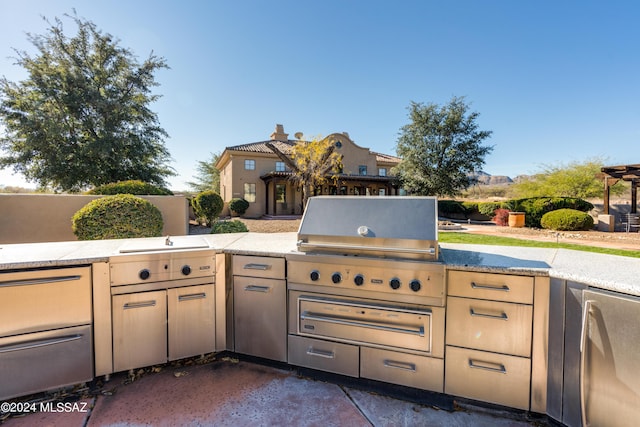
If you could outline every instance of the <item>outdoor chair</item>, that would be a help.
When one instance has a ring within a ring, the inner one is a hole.
[[[640,214],[634,213],[622,214],[622,220],[621,224],[624,226],[627,233],[631,231],[640,229]]]

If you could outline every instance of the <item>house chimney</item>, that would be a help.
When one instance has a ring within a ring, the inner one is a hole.
[[[282,124],[276,124],[276,127],[274,131],[270,136],[271,141],[272,140],[287,141],[288,139],[288,134],[284,132],[284,128]]]

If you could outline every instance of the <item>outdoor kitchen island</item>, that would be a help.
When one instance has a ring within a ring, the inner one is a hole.
[[[591,389],[589,381],[579,381],[578,377],[594,373],[593,382],[601,381],[596,368],[580,369],[581,364],[589,367],[589,352],[579,352],[581,333],[587,337],[585,347],[595,355],[603,336],[603,329],[596,329],[601,319],[596,317],[601,310],[594,310],[595,302],[587,304],[586,316],[588,327],[575,329],[575,305],[578,304],[578,319],[585,317],[582,290],[604,291],[620,299],[626,305],[640,295],[640,260],[615,256],[601,255],[558,249],[536,249],[471,245],[440,244],[440,259],[447,273],[478,273],[496,275],[521,276],[549,281],[548,317],[548,349],[546,353],[546,409],[536,411],[566,425],[581,425],[581,386]],[[46,268],[90,266],[97,272],[103,272],[111,257],[116,254],[125,241],[97,241],[9,245],[0,245],[0,272],[5,273]],[[235,255],[283,258],[297,252],[297,237],[295,233],[264,234],[243,233],[235,235],[181,236],[184,241],[205,241],[212,252],[229,260]],[[615,356],[623,370],[614,377],[616,381],[625,385],[628,392],[620,401],[636,402],[640,391],[634,388],[640,384],[632,369],[625,368],[627,354],[616,354],[619,348],[616,340],[611,340],[603,356]],[[634,310],[626,328],[636,337],[640,316]],[[225,264],[216,277],[216,284],[229,281],[230,273],[223,271],[230,266]],[[589,407],[593,406],[585,390],[587,406],[585,416],[602,421],[598,414],[589,414]],[[631,350],[636,355],[639,340],[633,340]],[[617,425],[613,416],[606,425]],[[571,300],[576,293],[579,289],[579,299]],[[483,366],[501,370],[501,366]],[[101,284],[93,282],[93,290]],[[636,410],[639,406],[624,405]],[[446,367],[448,360],[445,352],[444,362]],[[177,251],[190,249],[173,248]],[[139,239],[143,244],[148,239]],[[296,256],[307,256],[301,252]],[[227,335],[225,342],[230,343]],[[537,399],[541,396],[530,396]]]

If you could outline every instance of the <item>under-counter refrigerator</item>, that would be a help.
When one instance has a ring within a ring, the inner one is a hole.
[[[586,290],[583,293],[583,313],[580,367],[580,380],[582,426],[626,427],[636,425],[640,422],[640,299],[602,291]]]

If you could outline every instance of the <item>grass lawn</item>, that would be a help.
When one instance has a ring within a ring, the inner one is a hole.
[[[453,232],[443,232],[438,234],[439,243],[479,244],[486,245],[513,246],[549,248],[559,248],[583,251],[607,254],[640,258],[640,251],[600,247],[565,243],[559,243],[531,240],[527,240],[500,236]]]

